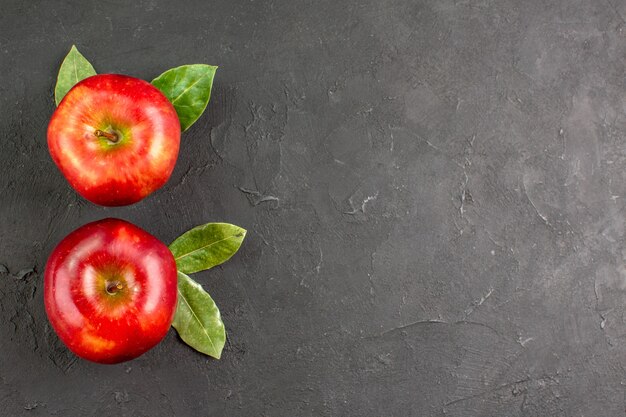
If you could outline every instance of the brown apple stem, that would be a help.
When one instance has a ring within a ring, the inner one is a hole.
[[[120,290],[123,289],[123,285],[119,282],[112,282],[107,285],[106,290],[109,294],[114,294]]]
[[[119,138],[117,134],[104,131],[98,129],[94,132],[95,136],[99,137],[103,137],[114,143],[118,142]]]

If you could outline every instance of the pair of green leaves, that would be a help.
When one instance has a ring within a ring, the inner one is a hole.
[[[171,243],[170,248],[176,261],[178,272],[178,305],[172,325],[177,331],[184,342],[200,352],[219,359],[226,340],[226,334],[219,310],[212,298],[201,286],[187,275],[212,268],[225,262],[237,252],[246,234],[245,230],[237,226],[224,223],[209,223],[189,230]],[[162,92],[172,103],[178,115],[183,131],[188,129],[203,113],[209,101],[214,77],[217,67],[203,64],[193,64],[170,69],[153,80],[152,84]],[[55,98],[57,106],[72,87],[84,79],[97,74],[95,69],[73,45],[60,68],[55,89]]]
[[[223,223],[210,223],[194,228],[185,233],[171,243],[169,247],[175,258],[178,270],[178,306],[172,325],[178,332],[183,341],[200,352],[219,359],[226,339],[225,327],[221,319],[219,310],[208,293],[204,291],[200,285],[192,280],[187,274],[209,269],[230,259],[238,250],[246,234],[246,230],[234,225]]]
[[[164,94],[174,106],[180,120],[182,132],[186,130],[195,123],[205,110],[210,99],[213,81],[217,67],[204,64],[192,64],[170,69],[153,80],[152,84]],[[86,78],[96,75],[96,71],[89,61],[73,45],[70,51],[65,58],[60,68],[55,89],[55,99],[57,107],[70,89],[76,84]]]

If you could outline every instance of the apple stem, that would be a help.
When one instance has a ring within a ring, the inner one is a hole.
[[[112,133],[104,131],[98,129],[94,132],[95,136],[99,137],[103,137],[114,143],[116,143],[119,141],[119,137],[116,133]]]

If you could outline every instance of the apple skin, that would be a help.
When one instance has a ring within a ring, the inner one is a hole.
[[[165,336],[171,325],[177,304],[177,272],[175,260],[168,248],[156,238],[140,228],[123,220],[109,218],[84,225],[65,237],[52,252],[45,267],[44,286],[44,299],[47,316],[56,333],[69,349],[80,357],[95,362],[107,364],[118,363],[138,357],[159,343]]]
[[[165,184],[173,171],[179,151],[181,130],[179,118],[172,104],[156,87],[141,79],[118,74],[102,74],[87,78],[76,84],[65,96],[52,116],[48,127],[47,136],[49,150],[53,160],[74,189],[87,200],[103,206],[120,206],[136,203]]]

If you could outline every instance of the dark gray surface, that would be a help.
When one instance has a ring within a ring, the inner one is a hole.
[[[0,261],[11,273],[0,273],[0,416],[623,416],[625,411],[626,319],[625,213],[626,183],[625,109],[626,2],[620,0],[440,1],[383,0],[351,1],[73,1],[57,2],[2,0],[0,19],[0,191]],[[194,225],[209,221],[229,221],[250,230],[241,252],[222,267],[196,276],[220,305],[230,337],[221,362],[205,358],[182,344],[173,331],[157,348],[133,362],[114,366],[94,365],[71,356],[50,330],[42,304],[42,273],[48,253],[62,237],[80,225],[108,215],[130,220],[167,242]],[[164,188],[134,207],[100,209],[76,196],[54,166],[47,152],[45,132],[54,104],[52,93],[58,66],[73,42],[100,72],[119,72],[150,79],[172,66],[199,62],[220,65],[208,113],[185,135],[174,177]]]

